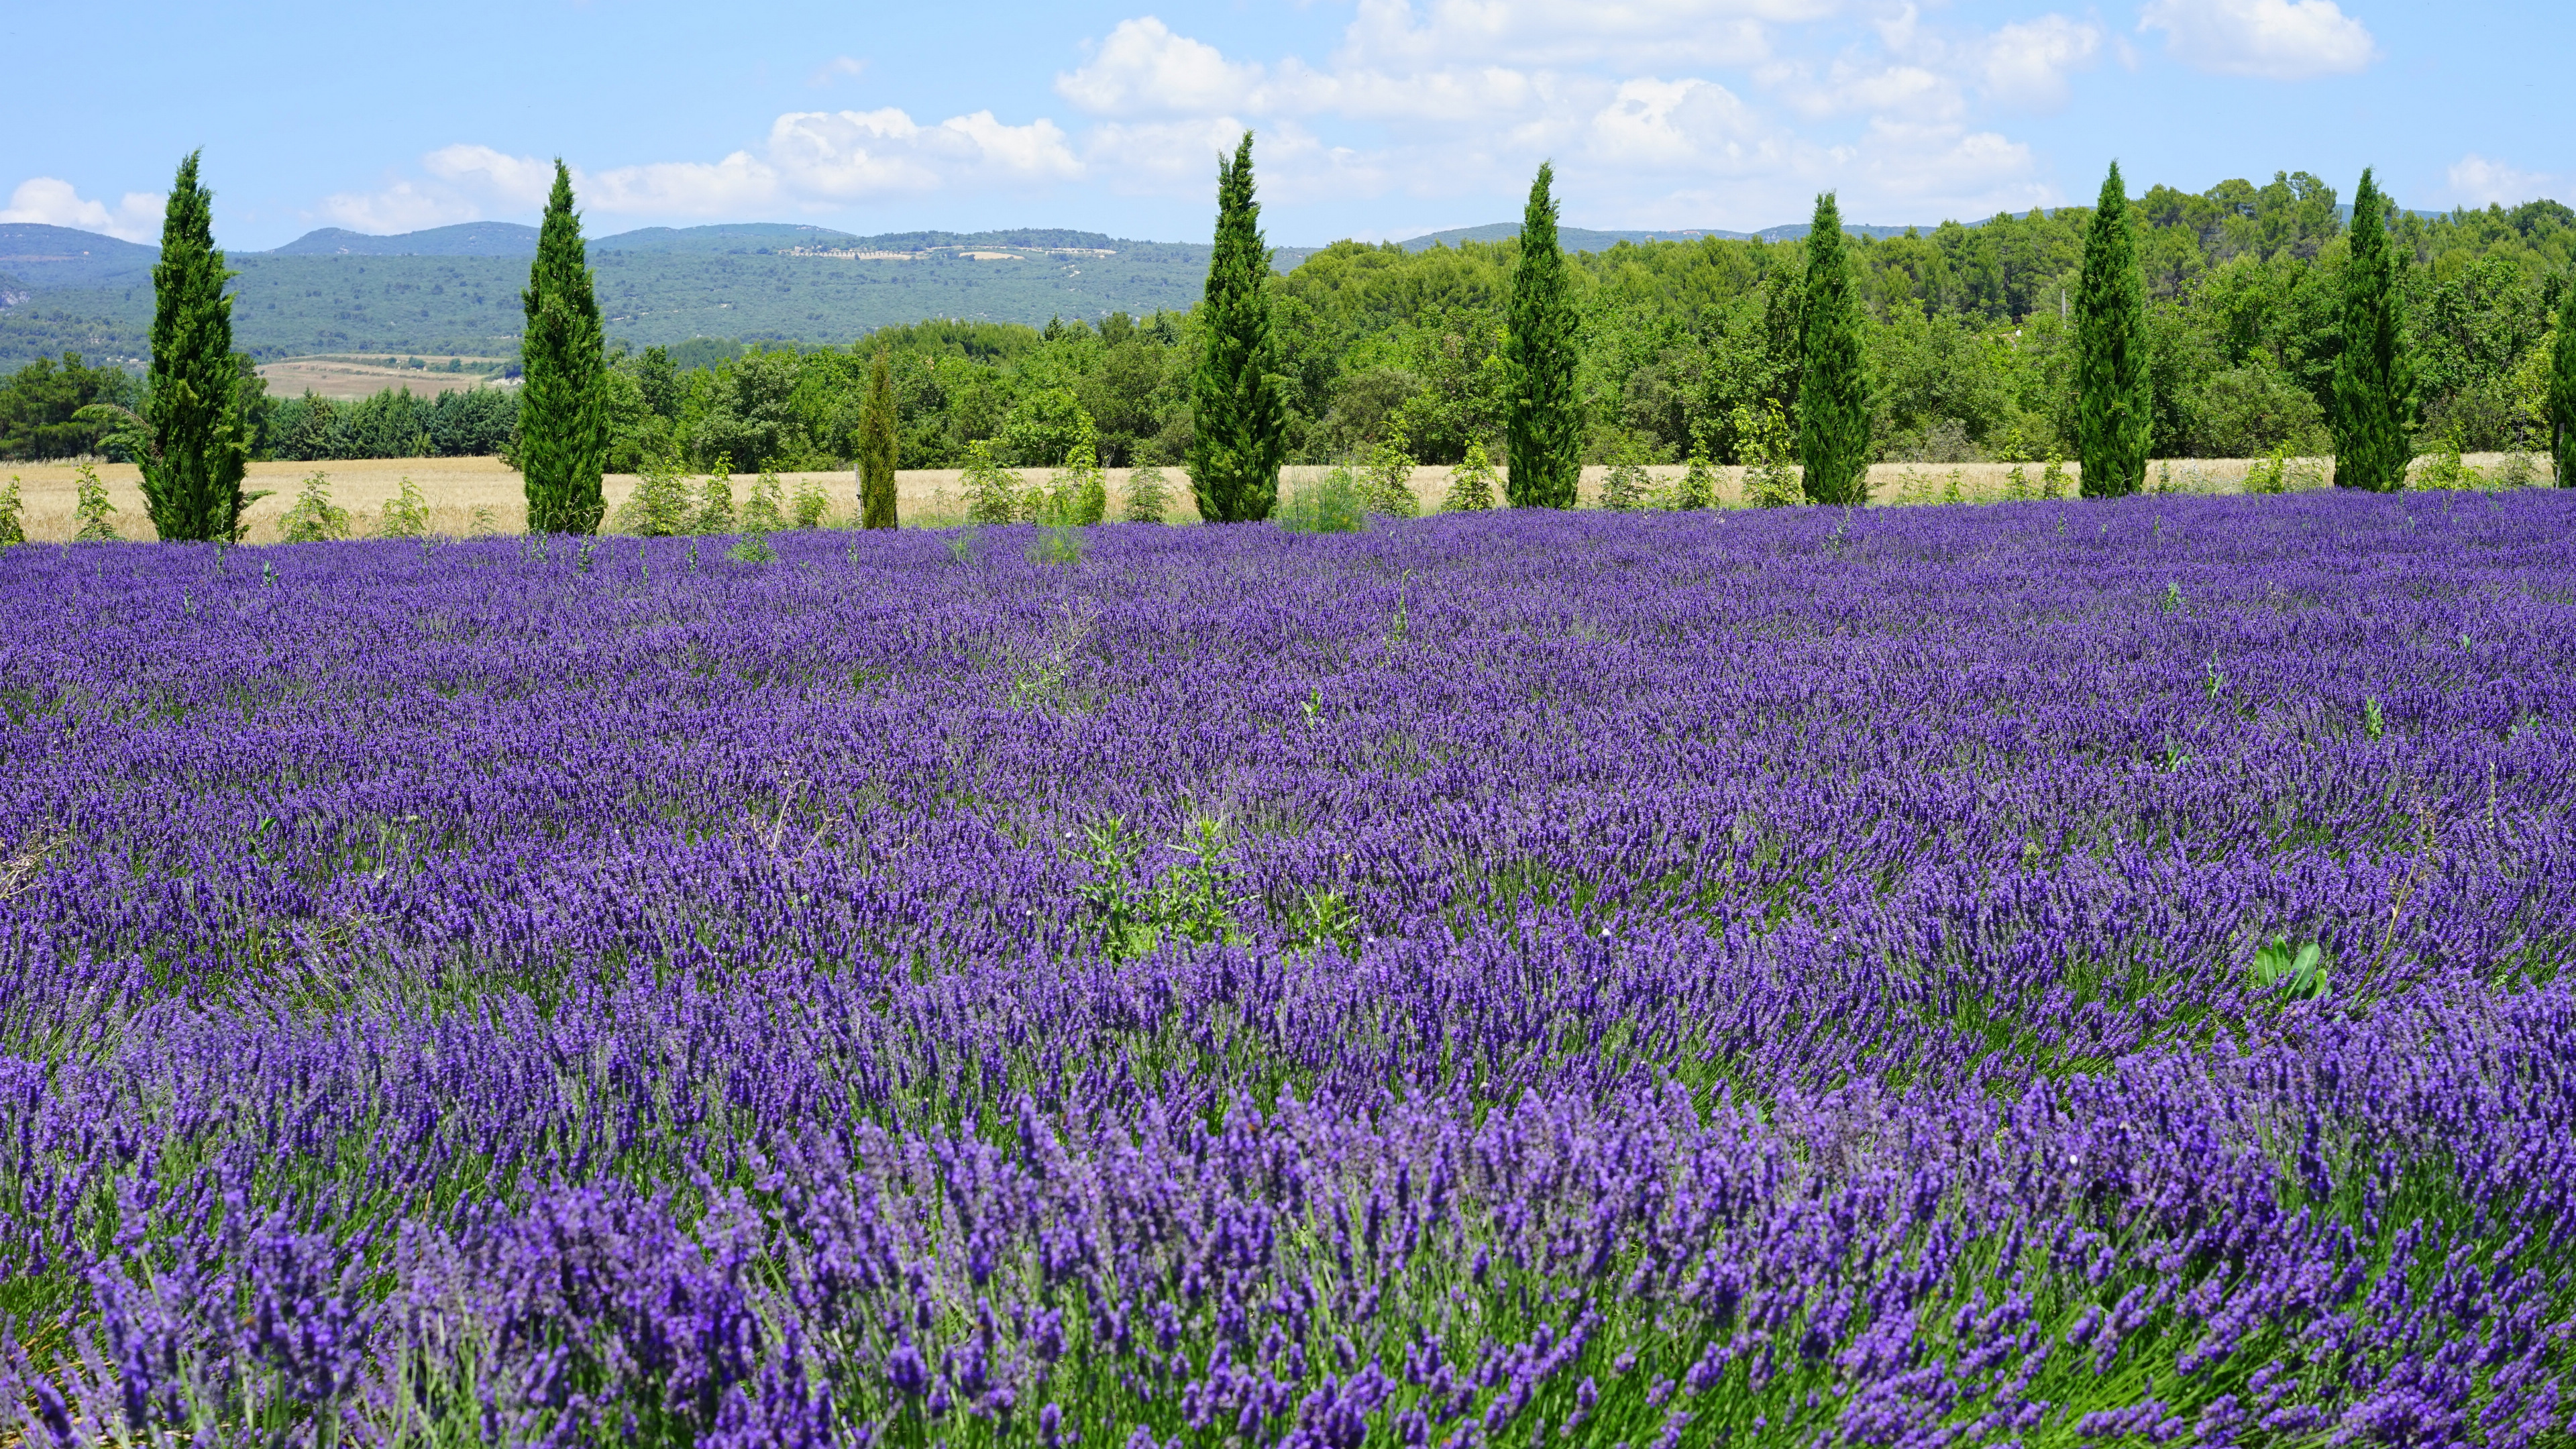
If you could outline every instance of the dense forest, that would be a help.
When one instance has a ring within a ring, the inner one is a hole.
[[[1188,443],[1193,317],[1170,311],[1044,328],[942,322],[887,329],[849,349],[755,352],[707,369],[681,369],[652,349],[622,357],[614,375],[621,467],[666,446],[698,462],[813,464],[847,457],[868,350],[891,347],[902,420],[902,467],[958,466],[981,438],[1014,465],[1054,464],[1088,414],[1106,464],[1177,461]],[[2158,456],[2325,453],[2345,241],[2336,191],[2303,172],[2189,194],[2158,186],[2134,203],[2150,295]],[[2073,454],[2072,345],[2067,309],[2090,209],[2069,208],[1882,238],[1855,236],[1852,252],[1867,306],[1877,456],[1934,462]],[[1496,451],[1503,420],[1502,312],[1515,242],[1426,248],[1338,243],[1275,279],[1280,369],[1294,403],[1291,458],[1315,463],[1350,458],[1392,434],[1423,462],[1456,462],[1472,441]],[[1804,241],[1704,239],[1570,254],[1582,315],[1582,382],[1593,458],[1736,460],[1745,434],[1796,413],[1793,355]],[[2419,438],[2475,450],[2539,447],[2545,344],[2576,239],[2576,212],[2542,200],[2515,208],[2398,218],[2417,371]]]
[[[1089,418],[1106,465],[1179,461],[1189,441],[1194,315],[1170,309],[1031,327],[993,322],[929,322],[883,328],[849,347],[691,343],[620,351],[612,375],[616,470],[668,451],[700,467],[725,457],[738,469],[836,466],[850,459],[870,353],[890,348],[901,421],[900,467],[958,467],[977,440],[1016,466],[1057,464]],[[2325,453],[2345,241],[2337,191],[2298,172],[2186,194],[2159,185],[2132,203],[2150,295],[2158,456]],[[1854,234],[1851,252],[1867,308],[1876,454],[1890,460],[2036,459],[2073,452],[2072,350],[2068,311],[2090,209],[2073,207],[1884,237]],[[1423,247],[1336,243],[1274,278],[1279,369],[1292,402],[1291,459],[1335,462],[1394,437],[1422,462],[1456,462],[1472,441],[1498,452],[1504,408],[1503,308],[1516,242]],[[1746,435],[1795,416],[1794,344],[1804,240],[1714,239],[1627,244],[1569,256],[1581,317],[1581,380],[1593,459],[1736,461]],[[2576,243],[2576,213],[2550,200],[2393,220],[2407,251],[2407,317],[2416,364],[2418,439],[2473,451],[2539,447],[2546,339]],[[261,449],[285,457],[368,457],[370,450],[479,451],[505,427],[506,393],[337,404],[291,399],[262,403]],[[602,266],[601,301],[616,316],[616,273]],[[26,428],[12,424],[0,451],[23,450]]]

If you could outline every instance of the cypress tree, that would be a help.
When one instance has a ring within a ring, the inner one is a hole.
[[[607,371],[599,309],[566,166],[559,158],[527,290],[523,294],[526,327],[522,348],[523,379],[515,459],[522,473],[531,533],[590,533],[597,529],[604,511],[602,484],[608,446]]]
[[[876,353],[860,419],[857,460],[862,528],[896,528],[897,413],[891,386],[887,350],[881,345]]]
[[[1804,468],[1804,492],[1810,502],[1833,504],[1866,504],[1870,441],[1869,394],[1861,316],[1834,193],[1820,194],[1806,242],[1805,294],[1800,315],[1798,406],[1799,452]]]
[[[1552,164],[1541,164],[1525,205],[1509,305],[1506,356],[1512,387],[1506,433],[1506,494],[1513,507],[1574,507],[1581,468],[1583,424],[1576,388],[1576,317],[1557,233],[1558,208],[1552,197]]]
[[[1276,502],[1279,470],[1285,451],[1285,402],[1269,370],[1274,354],[1268,292],[1269,254],[1258,227],[1251,154],[1253,135],[1246,131],[1231,162],[1220,164],[1216,235],[1201,311],[1202,351],[1192,385],[1193,433],[1186,460],[1201,517],[1208,522],[1258,521],[1267,518]]]
[[[164,540],[205,541],[233,539],[239,530],[249,437],[224,285],[231,276],[211,235],[211,192],[199,183],[199,153],[192,152],[179,166],[167,203],[160,255],[154,269],[155,304],[148,389],[144,405],[145,446],[140,461],[143,491],[154,527]]]
[[[2547,406],[2556,484],[2561,487],[2576,487],[2576,275],[2562,282],[2551,361]]]
[[[2090,498],[2134,495],[2143,485],[2153,426],[2153,396],[2143,279],[2120,171],[2116,161],[2110,167],[2087,232],[2077,302],[2077,354],[2079,491]]]
[[[2414,399],[2412,364],[2405,347],[2402,275],[2406,259],[2393,249],[2385,227],[2386,203],[2366,168],[2356,192],[2344,278],[2340,350],[2333,373],[2337,486],[2386,492],[2402,488],[2412,453],[2408,422]]]

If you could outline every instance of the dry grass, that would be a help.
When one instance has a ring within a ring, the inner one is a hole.
[[[349,399],[371,396],[383,390],[407,388],[417,396],[435,396],[450,392],[472,390],[488,381],[480,373],[387,368],[379,361],[348,357],[304,357],[263,364],[257,370],[266,381],[270,397],[298,397],[309,391],[326,398]],[[426,360],[439,367],[447,360],[444,356]],[[468,363],[493,360],[468,357]]]
[[[333,500],[356,517],[360,535],[371,532],[384,503],[398,495],[400,479],[410,477],[428,498],[431,529],[454,536],[523,531],[526,513],[520,476],[492,457],[252,464],[247,487],[270,492],[248,509],[248,542],[271,542],[304,477],[318,469],[328,474]],[[2009,496],[2011,468],[1998,464],[1879,464],[1870,470],[1873,503],[1937,503],[1955,494],[1960,501],[1992,501]],[[75,532],[76,470],[70,464],[0,465],[0,476],[20,479],[24,528],[31,542],[65,542]],[[960,470],[917,470],[898,474],[898,511],[907,526],[946,528],[966,521]],[[2250,460],[2198,460],[2150,465],[2148,487],[2176,492],[2229,493],[2241,491]],[[117,514],[112,521],[126,539],[154,538],[133,465],[99,465]],[[828,522],[847,525],[855,515],[855,479],[846,469],[823,473],[781,475],[787,493],[807,476],[820,481],[834,502]],[[1449,483],[1449,467],[1424,466],[1410,480],[1426,513],[1436,508]],[[1171,522],[1196,522],[1185,474],[1167,468]],[[1283,471],[1282,496],[1321,481],[1328,468],[1298,465]],[[1721,503],[1743,504],[1742,468],[1718,468]],[[610,475],[605,490],[613,511],[637,485],[633,475]],[[1592,466],[1583,473],[1582,503],[1597,504],[1606,469]],[[1107,469],[1114,518],[1122,502],[1129,469]],[[2472,454],[2464,461],[2492,475],[2507,454]],[[1668,487],[1685,471],[1677,465],[1652,468],[1656,488]],[[2331,466],[2312,459],[2304,482],[2323,487]],[[2537,482],[2551,477],[2547,456],[2526,455]],[[2042,465],[2022,465],[2029,488],[2037,488]],[[735,476],[736,503],[745,498],[750,478]],[[1023,470],[1032,483],[1045,481],[1048,470]],[[2066,487],[2072,493],[2077,469],[2069,464]]]

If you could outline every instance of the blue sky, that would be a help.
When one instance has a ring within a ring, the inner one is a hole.
[[[1176,241],[1209,232],[1216,155],[1252,126],[1268,236],[1275,244],[1392,237],[1513,217],[1538,161],[1553,157],[1570,225],[1747,229],[1804,218],[1817,190],[1837,189],[1850,220],[1924,223],[2089,198],[2115,155],[2135,189],[2309,168],[2346,194],[2365,164],[2409,207],[2576,196],[2576,140],[2554,79],[2576,47],[2576,6],[2482,0],[2115,0],[2111,4],[1782,0],[1236,0],[1231,3],[676,4],[660,0],[526,0],[424,8],[283,0],[254,6],[144,2],[102,20],[85,7],[20,3],[0,14],[0,52],[60,82],[22,84],[20,117],[0,164],[0,219],[80,226],[148,240],[176,158],[201,146],[225,245],[264,249],[326,224],[381,233],[476,219],[534,220],[553,155],[572,162],[591,233],[711,221],[806,220],[861,233],[1038,224]]]

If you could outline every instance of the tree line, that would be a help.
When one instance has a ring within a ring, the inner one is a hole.
[[[1499,452],[1513,505],[1564,506],[1584,461],[1796,463],[1805,498],[1851,502],[1872,459],[2077,459],[2087,493],[2134,489],[2148,457],[2332,451],[2347,486],[2392,487],[2426,444],[2550,450],[2567,480],[2576,408],[2576,214],[2551,201],[2432,219],[2395,210],[2365,172],[2346,221],[2333,189],[2303,173],[2191,195],[2159,186],[2132,202],[2114,165],[2096,204],[1876,240],[1846,235],[1829,192],[1802,239],[1628,245],[1582,255],[1558,247],[1552,169],[1540,168],[1516,240],[1421,251],[1339,242],[1278,275],[1259,229],[1249,133],[1219,170],[1216,245],[1201,302],[1189,312],[1028,327],[944,321],[883,330],[848,348],[753,351],[686,368],[671,350],[610,351],[565,169],[559,166],[523,304],[523,387],[506,450],[526,479],[533,528],[597,528],[601,474],[666,461],[750,469],[858,465],[864,513],[889,520],[896,467],[1062,464],[1079,439],[1103,465],[1182,464],[1212,521],[1267,517],[1281,463],[1389,456],[1434,463]],[[138,395],[78,404],[145,467],[147,490],[183,529],[237,522],[238,461],[255,448],[421,446],[436,430],[415,423],[259,428],[254,377],[230,348],[227,304],[192,154],[172,192],[156,286],[154,363]],[[72,360],[30,385],[62,390]]]

